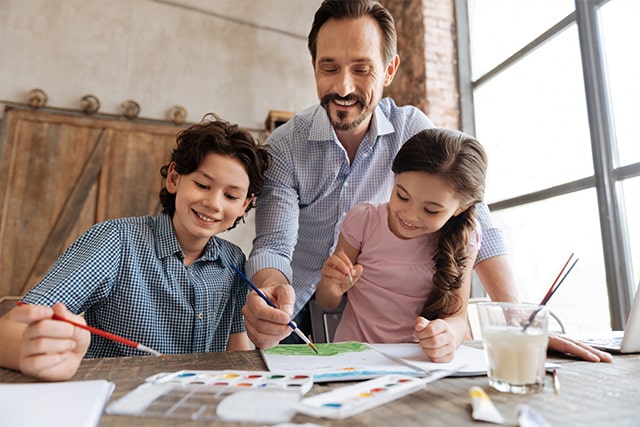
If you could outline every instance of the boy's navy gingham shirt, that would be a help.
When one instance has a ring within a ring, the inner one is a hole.
[[[201,257],[186,268],[183,262],[184,256],[176,238],[169,214],[162,213],[157,215],[108,220],[95,225],[76,240],[62,255],[47,274],[22,300],[28,303],[47,305],[62,302],[74,313],[84,312],[88,324],[148,346],[164,354],[198,352],[225,351],[229,335],[245,331],[241,312],[249,290],[236,273],[227,265],[234,265],[243,270],[245,257],[240,248],[230,242],[214,237],[210,239]],[[107,357],[141,355],[139,350],[93,335],[86,357]]]

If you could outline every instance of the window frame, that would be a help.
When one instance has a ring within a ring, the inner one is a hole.
[[[633,274],[629,231],[625,215],[622,185],[623,180],[640,176],[640,162],[620,167],[617,156],[617,144],[612,116],[598,14],[601,6],[612,0],[575,0],[575,10],[502,62],[476,79],[472,80],[468,4],[468,0],[456,0],[456,14],[458,45],[458,76],[460,84],[460,108],[461,128],[464,132],[475,135],[476,127],[474,112],[474,90],[487,81],[504,71],[571,25],[577,25],[582,62],[594,171],[593,175],[537,191],[502,200],[489,204],[489,208],[494,211],[515,207],[595,187],[598,201],[601,235],[603,248],[611,327],[616,330],[623,330],[630,310],[632,298],[636,290]],[[473,283],[472,296],[477,297],[482,295],[483,291],[479,283]]]

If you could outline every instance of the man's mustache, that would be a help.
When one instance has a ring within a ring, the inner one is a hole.
[[[323,97],[320,103],[324,106],[328,105],[332,101],[356,101],[362,107],[366,107],[366,101],[360,96],[356,94],[350,94],[346,96],[340,96],[334,93],[335,94],[328,94]]]

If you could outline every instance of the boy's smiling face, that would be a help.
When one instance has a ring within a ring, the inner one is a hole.
[[[238,159],[215,153],[210,153],[205,156],[197,169],[192,173],[185,175],[180,175],[175,169],[175,164],[170,164],[166,181],[166,188],[171,194],[176,194],[175,211],[172,220],[176,235],[181,247],[185,253],[201,252],[211,237],[231,227],[239,216],[243,215],[251,200],[247,195],[249,187],[249,178],[244,166]]]

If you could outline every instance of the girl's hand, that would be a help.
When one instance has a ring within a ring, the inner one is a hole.
[[[362,274],[364,268],[360,265],[354,264],[342,248],[324,262],[321,272],[322,277],[316,288],[316,300],[324,309],[332,309],[338,306],[342,300],[344,293],[350,289],[355,284]],[[358,259],[354,255],[353,260]]]
[[[418,317],[415,322],[414,329],[414,334],[418,341],[424,353],[429,357],[432,362],[441,363],[449,362],[453,360],[456,347],[456,342],[455,337],[449,325],[445,320],[439,319],[430,321],[422,317]]]
[[[354,266],[343,250],[340,250],[326,260],[321,271],[322,277],[322,284],[328,288],[334,296],[341,296],[353,286],[362,274],[363,270],[362,266],[358,265]]]

